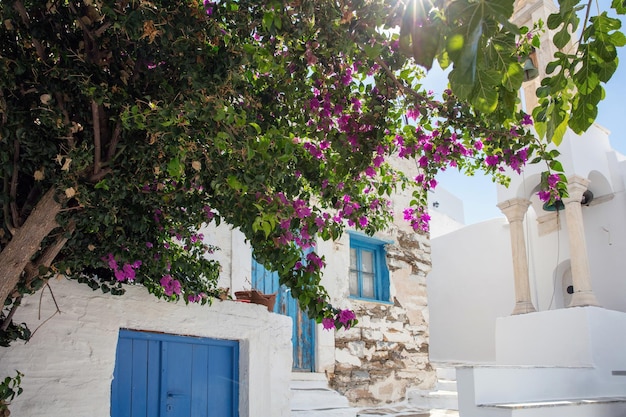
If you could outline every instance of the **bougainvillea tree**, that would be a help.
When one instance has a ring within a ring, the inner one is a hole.
[[[305,310],[329,328],[354,325],[354,314],[334,309],[319,282],[324,261],[313,248],[316,239],[337,239],[346,226],[373,233],[392,221],[388,200],[397,187],[412,187],[414,200],[403,214],[417,232],[427,232],[426,192],[437,184],[433,177],[442,169],[457,168],[469,173],[481,169],[504,181],[503,166],[519,171],[530,159],[546,160],[553,170],[559,166],[543,141],[530,134],[531,116],[519,111],[517,93],[523,81],[522,61],[536,42],[538,28],[517,28],[507,22],[513,12],[513,0],[424,2],[383,0],[206,1],[194,0],[6,0],[0,6],[0,156],[1,160],[0,299],[5,300],[1,330],[23,338],[27,330],[11,325],[11,315],[23,295],[39,289],[51,275],[60,274],[113,294],[122,294],[127,283],[141,284],[158,297],[205,303],[215,295],[219,266],[199,232],[201,225],[224,222],[242,231],[252,246],[255,258],[278,274]],[[593,112],[580,113],[596,106],[587,97],[609,78],[618,62],[613,50],[623,41],[618,22],[603,15],[587,26],[582,55],[560,56],[559,75],[543,84],[544,104],[535,117],[551,138],[566,119],[580,130],[591,124]],[[449,89],[439,99],[421,87],[422,67],[429,68],[435,59],[443,66],[452,65]],[[572,28],[576,4],[568,0],[547,26]],[[415,159],[420,172],[410,176],[392,169],[392,158]],[[567,73],[583,66],[598,82],[584,89]],[[558,193],[561,179],[555,172],[546,175],[546,184]],[[564,97],[576,97],[571,117]],[[621,0],[614,7],[623,13]]]

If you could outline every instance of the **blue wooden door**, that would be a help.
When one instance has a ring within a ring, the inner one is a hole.
[[[120,330],[111,395],[111,417],[238,417],[238,342],[124,330]]]
[[[309,318],[300,308],[297,301],[291,295],[287,287],[279,285],[278,273],[269,271],[253,259],[252,264],[252,287],[267,294],[277,293],[276,302],[274,312],[292,317],[293,367],[293,371],[312,372],[315,370],[314,356],[315,342],[315,321]]]

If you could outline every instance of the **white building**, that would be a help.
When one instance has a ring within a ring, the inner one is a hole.
[[[626,158],[611,148],[608,131],[595,124],[580,137],[568,131],[558,149],[569,184],[569,196],[560,210],[548,212],[537,196],[542,166],[529,166],[521,176],[513,175],[510,187],[498,187],[497,204],[505,217],[467,226],[432,239],[432,270],[428,278],[431,344],[430,357],[434,363],[455,363],[457,367],[460,416],[465,417],[504,416],[626,416],[626,281],[622,275],[626,267],[626,193]],[[518,2],[517,17],[519,22],[545,18],[554,8],[549,2]],[[525,87],[527,101],[537,85]]]
[[[407,390],[433,388],[436,378],[429,361],[426,291],[426,275],[430,267],[429,237],[415,233],[401,215],[411,196],[407,194],[393,198],[398,219],[389,230],[372,238],[356,233],[347,233],[338,242],[319,242],[317,251],[327,259],[323,282],[335,306],[354,309],[360,325],[347,331],[325,331],[301,313],[287,291],[278,287],[277,279],[253,261],[251,250],[240,232],[224,225],[203,230],[209,242],[221,248],[215,255],[222,265],[219,285],[233,292],[254,287],[269,293],[277,292],[276,315],[260,305],[216,299],[211,307],[159,301],[141,286],[129,286],[124,296],[112,296],[64,279],[52,280],[42,292],[25,298],[13,321],[26,323],[35,331],[31,341],[0,349],[0,376],[15,375],[15,369],[23,373],[23,393],[10,404],[11,415],[35,417],[135,417],[139,415],[273,417],[304,415],[329,416],[329,406],[355,416],[354,406],[369,406],[404,400]],[[294,387],[304,389],[308,403],[304,403]]]

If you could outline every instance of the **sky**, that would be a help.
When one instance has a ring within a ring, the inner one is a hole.
[[[439,185],[464,201],[465,224],[472,224],[498,217],[504,217],[497,207],[496,185],[489,178],[478,173],[473,177],[467,177],[453,170],[449,170],[438,175]],[[626,107],[626,46],[618,49],[618,56],[620,60],[617,71],[605,86],[606,96],[599,106],[598,116],[596,122],[609,130],[611,134],[609,138],[612,146],[619,152],[626,155]],[[434,86],[445,85],[447,80],[445,75],[436,65],[428,75],[425,85],[433,85],[434,91],[438,91],[442,88]],[[600,6],[608,10],[609,0],[599,0]],[[626,33],[626,18],[621,15],[622,25],[622,31]]]

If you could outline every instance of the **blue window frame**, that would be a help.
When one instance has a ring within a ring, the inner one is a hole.
[[[386,262],[386,255],[385,246],[388,242],[354,233],[350,233],[350,263],[349,282],[350,296],[356,298],[388,302],[390,297],[389,290],[389,271]]]

